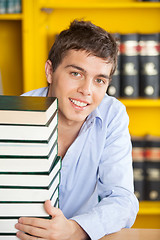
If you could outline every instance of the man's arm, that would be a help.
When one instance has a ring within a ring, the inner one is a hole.
[[[51,215],[52,219],[48,220],[49,219],[31,218],[25,217],[21,217],[18,222],[15,226],[18,230],[22,230],[18,232],[17,233],[17,237],[23,240],[33,240],[38,239],[34,237],[38,237],[43,240],[51,240],[49,239],[56,240],[86,240],[89,238],[86,232],[82,229],[80,225],[73,220],[69,220],[65,217],[60,209],[55,208],[51,206],[50,200],[46,201],[44,205],[46,212],[50,215]]]
[[[128,228],[132,226],[135,220],[138,210],[138,202],[133,192],[133,174],[132,163],[131,150],[132,152],[130,137],[128,130],[128,117],[125,108],[121,107],[116,114],[112,119],[107,129],[107,134],[104,148],[99,167],[99,171],[98,192],[101,200],[96,206],[86,213],[72,218],[79,223],[82,227],[88,234],[92,240],[96,240],[107,234],[109,234],[118,231],[123,228]]]

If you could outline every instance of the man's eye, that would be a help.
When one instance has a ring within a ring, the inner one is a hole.
[[[71,74],[74,76],[79,76],[81,75],[77,72],[72,72]]]
[[[105,81],[101,79],[96,79],[96,82],[100,84],[104,83],[105,85]]]

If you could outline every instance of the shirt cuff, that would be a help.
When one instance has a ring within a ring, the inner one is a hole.
[[[88,214],[82,214],[84,215],[80,215],[70,218],[73,220],[77,222],[89,236],[91,240],[97,240],[101,238],[105,235],[106,235],[106,234],[103,228],[102,224],[98,224],[96,220],[94,219],[96,218],[91,218],[90,216],[88,220]]]

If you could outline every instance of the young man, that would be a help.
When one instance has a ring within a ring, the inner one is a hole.
[[[45,206],[46,212],[52,216],[51,220],[31,218],[20,218],[15,227],[20,230],[16,235],[23,240],[45,239],[66,240],[91,239],[96,240],[108,234],[118,231],[123,228],[131,227],[135,220],[138,209],[138,202],[133,193],[133,179],[130,136],[128,130],[128,118],[125,108],[119,101],[112,97],[106,96],[106,91],[116,67],[117,55],[117,46],[113,37],[106,31],[94,25],[90,22],[80,21],[73,21],[69,29],[62,31],[51,48],[48,59],[45,66],[46,76],[49,86],[45,88],[32,91],[24,95],[37,96],[57,96],[59,103],[58,136],[58,153],[62,158],[61,181],[59,189],[59,199],[60,209],[56,209],[50,205],[50,201],[46,201]]]

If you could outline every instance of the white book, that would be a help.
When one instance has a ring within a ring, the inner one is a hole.
[[[57,109],[57,98],[51,97],[45,97],[25,96],[0,96],[0,123],[3,124],[18,124],[39,125],[43,125],[47,124],[47,123],[53,114]]]
[[[53,117],[53,118],[50,122],[45,125],[14,125],[0,124],[0,140],[14,140],[33,141],[48,141],[55,127],[57,126],[58,122],[57,116],[57,112],[56,112]]]
[[[21,142],[0,142],[0,155],[3,156],[9,156],[13,155],[18,156],[47,156],[51,150],[54,144],[57,139],[58,135],[57,134],[57,130],[56,130],[48,143],[37,143],[25,142],[27,143]]]
[[[9,236],[11,235],[8,236],[4,235],[0,235],[0,240],[19,240],[19,238],[15,236]]]
[[[0,202],[43,202],[51,198],[53,194],[57,188],[59,184],[60,180],[60,173],[58,173],[52,182],[48,189],[38,188],[40,189],[34,188],[29,189],[17,188],[0,188]]]
[[[44,203],[0,203],[0,219],[8,217],[9,218],[15,217],[17,218],[21,216],[39,217],[48,217],[48,215],[45,210],[44,207]],[[58,187],[54,194],[51,200],[51,203],[53,207],[58,197],[59,194],[58,189]]]
[[[18,230],[14,227],[17,222],[18,224],[18,218],[16,219],[0,219],[0,234],[5,233],[16,233]]]
[[[27,158],[25,157],[21,158],[21,156],[17,157],[12,156],[6,157],[0,157],[0,173],[7,172],[7,173],[18,172],[48,172],[50,169],[54,159],[55,159],[56,156],[58,151],[57,147],[57,143],[56,141],[49,155],[47,156],[41,157],[41,156],[37,158],[35,157],[31,157]]]
[[[10,219],[9,218],[5,219],[0,219],[0,234],[4,233],[7,234],[12,233],[16,233],[18,231],[15,227],[15,225],[18,221],[18,218],[14,219]],[[56,204],[54,207],[58,208],[58,207]]]
[[[0,194],[1,192],[1,187],[45,187],[47,188],[50,184],[58,172],[60,171],[61,167],[61,162],[59,159],[57,162],[57,157],[54,163],[53,161],[53,165],[49,173],[47,174],[25,174],[17,173],[19,174],[0,174]],[[39,164],[37,160],[37,165]]]

